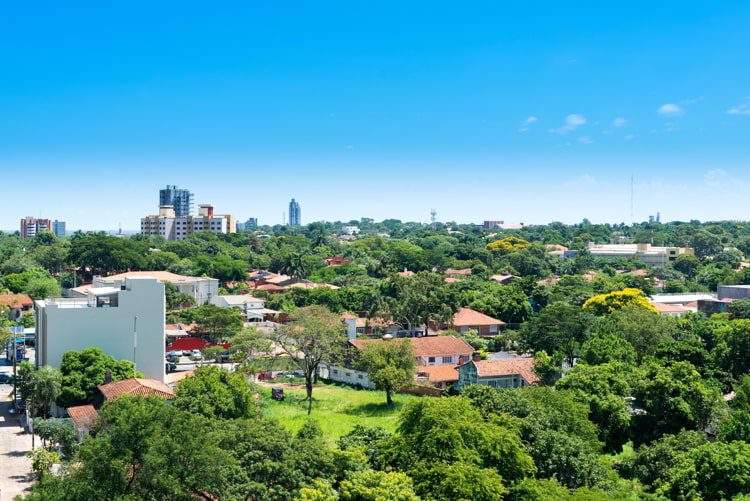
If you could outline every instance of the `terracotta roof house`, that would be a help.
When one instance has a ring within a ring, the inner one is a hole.
[[[321,367],[319,374],[322,378],[373,389],[375,385],[371,382],[367,373],[356,368],[357,351],[361,350],[374,343],[392,343],[407,342],[412,344],[417,363],[423,375],[415,374],[415,378],[437,383],[437,387],[445,387],[449,382],[448,376],[453,377],[449,370],[455,371],[455,367],[471,359],[473,348],[463,340],[450,336],[431,336],[427,337],[373,339],[353,339],[349,341],[350,349],[348,360],[344,364],[332,365],[326,364]],[[450,368],[446,369],[429,369],[440,366]]]
[[[534,370],[534,362],[532,358],[519,357],[488,360],[480,360],[476,357],[470,361],[458,367],[459,377],[457,388],[472,384],[485,385],[495,388],[515,388],[535,384],[539,379]]]
[[[509,284],[514,281],[520,277],[510,274],[497,274],[489,277],[489,280],[494,281],[503,285]]]
[[[99,385],[97,387],[106,400],[110,400],[124,395],[141,396],[155,396],[167,399],[172,399],[175,395],[173,390],[163,382],[150,379],[133,378],[123,380]]]
[[[409,277],[414,275],[416,273],[405,268],[403,271],[397,273],[397,275],[405,277]]]
[[[455,365],[433,365],[431,366],[418,366],[416,380],[419,382],[428,382],[437,388],[444,389],[459,380],[459,374]]]
[[[471,268],[465,268],[463,269],[446,269],[443,273],[444,275],[456,277],[456,278],[469,276],[473,274]]]
[[[444,280],[445,283],[457,283],[462,281],[461,279],[454,277],[448,277],[444,278]]]
[[[23,312],[31,310],[34,304],[32,298],[26,294],[0,294],[0,307],[4,307],[9,309],[9,320],[15,320],[19,318]]]
[[[269,283],[256,286],[255,289],[261,291],[265,291],[272,294],[277,293],[283,292],[287,289],[286,287]]]
[[[346,264],[352,263],[352,260],[340,255],[329,257],[324,259],[328,266],[340,266]]]
[[[88,434],[91,428],[98,418],[98,414],[93,405],[86,405],[74,406],[66,409],[71,419],[78,434],[78,441],[82,442],[84,437]]]
[[[453,317],[450,324],[441,324],[437,330],[453,329],[459,332],[464,333],[470,330],[476,330],[482,336],[492,336],[497,335],[501,327],[507,324],[503,321],[469,308],[460,308]]]

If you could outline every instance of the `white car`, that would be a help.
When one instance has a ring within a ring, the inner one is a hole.
[[[198,349],[193,349],[190,356],[197,358],[202,358],[202,354],[200,350]]]

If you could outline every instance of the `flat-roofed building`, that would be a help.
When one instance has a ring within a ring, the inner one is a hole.
[[[193,234],[205,231],[209,231],[213,233],[236,233],[236,219],[234,215],[226,214],[215,214],[213,206],[209,204],[204,204],[199,206],[198,216],[188,215],[181,216],[176,214],[174,206],[168,205],[161,205],[158,214],[147,216],[141,219],[141,233],[150,236],[161,236],[170,241],[181,240],[186,238]]]
[[[63,356],[67,351],[96,347],[118,360],[135,360],[136,369],[149,378],[163,381],[165,373],[165,296],[163,283],[152,277],[127,277],[120,287],[93,287],[88,290],[85,298],[53,298],[36,301],[36,324],[37,332],[36,365],[60,367]]]
[[[636,259],[642,262],[649,267],[663,267],[674,261],[678,256],[683,254],[694,255],[694,249],[685,247],[669,247],[653,246],[647,243],[631,244],[594,244],[590,242],[586,244],[586,250],[593,256],[601,258],[613,258]],[[577,250],[567,250],[562,253],[562,258],[569,258],[576,257],[580,251]]]
[[[122,286],[128,278],[151,277],[161,282],[168,282],[174,285],[180,292],[192,297],[198,306],[210,302],[211,298],[218,296],[219,286],[219,280],[214,278],[185,276],[166,271],[132,271],[105,277],[95,276],[91,284],[85,285],[70,289],[71,297],[87,297],[89,289],[97,287],[113,287],[118,288]]]

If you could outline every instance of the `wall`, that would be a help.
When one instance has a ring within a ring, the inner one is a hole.
[[[338,366],[324,364],[320,364],[318,374],[321,378],[352,385],[360,385],[365,388],[371,389],[375,389],[375,384],[370,381],[367,372],[345,368]]]
[[[128,290],[119,291],[119,307],[95,308],[88,307],[68,308],[51,303],[37,309],[38,335],[37,364],[60,367],[63,355],[66,351],[97,347],[109,355],[118,359],[133,360],[134,318],[137,314],[137,335],[136,368],[148,378],[163,381],[165,368],[164,327],[165,301],[163,284],[151,278],[133,278],[126,281]]]

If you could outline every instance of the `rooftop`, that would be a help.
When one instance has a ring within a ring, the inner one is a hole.
[[[415,356],[434,356],[464,354],[470,354],[474,351],[472,347],[462,339],[459,339],[453,336],[430,336],[426,337],[387,339],[356,339],[350,340],[351,344],[360,350],[364,349],[369,343],[396,342],[411,342],[414,349]]]
[[[458,381],[459,377],[458,371],[456,370],[456,366],[452,365],[432,365],[430,366],[418,366],[416,370],[418,376],[422,374],[426,375],[428,380],[430,383],[451,382]]]
[[[5,307],[12,309],[16,309],[33,306],[33,300],[29,295],[25,294],[0,294],[0,306]]]
[[[90,429],[96,421],[98,417],[98,414],[94,406],[89,404],[90,405],[83,405],[70,407],[66,409],[74,424],[77,429]]]
[[[154,278],[160,281],[164,282],[164,281],[176,284],[179,283],[188,283],[206,280],[217,280],[217,279],[206,277],[199,277],[185,276],[166,271],[132,271],[103,277],[95,277],[96,280],[106,283],[123,280],[127,278],[143,278],[147,277]]]
[[[107,401],[123,395],[146,396],[155,396],[167,399],[174,399],[174,393],[172,389],[164,383],[160,381],[149,379],[135,378],[131,378],[115,382],[98,385],[97,387],[104,396]]]
[[[534,360],[531,358],[505,358],[501,359],[485,360],[469,362],[475,364],[477,368],[478,377],[490,377],[514,375],[515,374],[520,375],[529,385],[536,382],[540,379],[534,371]]]
[[[457,327],[501,325],[505,325],[505,322],[469,308],[460,308],[453,318],[453,326]]]

